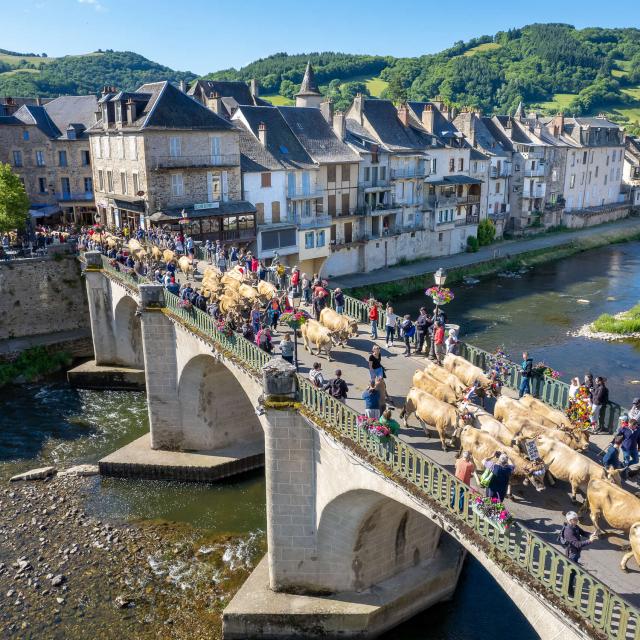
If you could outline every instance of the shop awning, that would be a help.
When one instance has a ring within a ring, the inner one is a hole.
[[[30,217],[35,219],[40,218],[52,216],[62,211],[58,205],[44,205],[46,206],[33,207],[29,209],[29,213]]]
[[[435,186],[449,186],[469,184],[482,184],[482,180],[463,175],[454,175],[452,176],[446,176],[442,178],[430,180],[428,178],[424,183]]]
[[[137,198],[129,198],[125,196],[119,196],[113,199],[114,205],[117,208],[144,214],[146,209],[145,208],[145,201]]]
[[[156,212],[149,217],[149,221],[157,223],[177,223],[181,218],[185,217],[191,220],[206,218],[252,214],[256,213],[256,209],[254,205],[247,201],[228,201],[224,202],[207,203],[202,205],[195,205]]]

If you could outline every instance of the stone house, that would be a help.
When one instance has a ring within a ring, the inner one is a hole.
[[[627,200],[633,207],[640,207],[640,138],[625,136],[625,148],[623,170],[623,190],[627,196]]]
[[[63,96],[40,104],[26,102],[14,110],[12,104],[4,105],[4,112],[11,115],[0,116],[0,161],[10,164],[13,170],[21,177],[30,200],[32,218],[37,219],[61,213],[64,222],[80,224],[94,223],[95,215],[91,160],[87,130],[92,126],[97,103],[95,96]]]
[[[143,84],[136,92],[119,92],[107,89],[99,101],[99,120],[90,131],[97,207],[103,223],[115,226],[146,227],[151,223],[176,229],[182,224],[197,239],[212,239],[249,245],[255,240],[255,207],[242,199],[240,163],[239,132],[228,122],[168,82]]]
[[[272,106],[269,102],[259,97],[259,86],[256,80],[252,80],[248,86],[245,82],[232,81],[205,80],[201,79],[194,82],[187,93],[215,113],[229,120],[238,108],[244,106]]]

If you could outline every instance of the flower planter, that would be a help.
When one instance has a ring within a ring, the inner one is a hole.
[[[506,533],[508,526],[500,521],[493,518],[488,517],[482,510],[478,505],[472,503],[471,508],[473,512],[477,514],[479,518],[480,518],[496,529],[501,533]]]

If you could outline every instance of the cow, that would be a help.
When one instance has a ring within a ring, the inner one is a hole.
[[[532,412],[517,400],[502,395],[496,402],[494,409],[494,416],[501,421],[504,422],[510,417],[515,415],[527,419],[532,419]],[[536,415],[534,420],[538,423],[550,428],[555,428],[557,425],[549,419]]]
[[[407,395],[405,403],[400,415],[404,420],[404,425],[408,428],[408,419],[414,412],[428,438],[428,426],[433,426],[438,433],[444,451],[447,451],[445,436],[450,434],[452,441],[457,437],[462,425],[457,409],[441,401],[428,393],[412,387]]]
[[[571,486],[571,500],[576,502],[578,489],[586,494],[589,481],[595,479],[604,480],[608,479],[620,484],[619,472],[612,469],[605,469],[600,465],[562,443],[549,436],[539,435],[534,439],[539,453],[546,466],[551,477],[569,482]]]
[[[194,264],[189,258],[185,256],[181,256],[178,260],[178,265],[183,274],[188,277],[194,273]]]
[[[321,351],[325,352],[329,361],[332,361],[331,354],[331,348],[333,344],[331,333],[327,328],[323,326],[317,321],[309,319],[302,325],[300,329],[305,349],[313,355],[313,351],[314,345],[317,350],[317,354],[320,355]]]
[[[413,374],[412,386],[429,393],[439,400],[451,404],[456,404],[458,399],[452,388],[440,382],[424,371],[418,370]]]
[[[276,286],[271,283],[262,280],[259,281],[257,286],[258,292],[261,298],[265,303],[273,299],[277,294],[277,290]]]
[[[510,484],[531,484],[537,491],[541,491],[545,488],[543,466],[539,463],[533,462],[527,459],[514,449],[506,446],[486,431],[467,425],[462,430],[460,436],[460,448],[470,452],[477,469],[483,469],[482,461],[488,458],[493,458],[495,453],[499,451],[506,454],[513,464],[514,470],[511,477]]]
[[[169,263],[172,262],[177,263],[177,260],[175,252],[169,249],[164,249],[162,253],[163,259],[165,263]]]
[[[588,510],[597,534],[601,536],[604,532],[600,527],[598,521],[601,515],[611,528],[621,530],[627,534],[635,523],[640,522],[640,499],[621,487],[603,478],[592,478],[588,485],[586,494],[587,498],[581,510]],[[615,476],[620,478],[619,473]]]
[[[220,279],[220,283],[224,286],[227,291],[231,289],[237,291],[240,287],[242,283],[239,279],[235,278],[228,274],[226,274]]]
[[[568,417],[562,412],[547,405],[542,401],[530,395],[526,395],[518,400],[522,404],[535,414],[538,414],[544,418],[553,422],[556,426],[561,427],[569,424]]]
[[[447,354],[443,361],[443,365],[446,370],[455,375],[467,386],[472,386],[477,380],[486,391],[492,388],[492,381],[486,376],[482,370],[461,357],[453,354]]]
[[[509,446],[513,445],[513,435],[505,425],[496,419],[489,413],[483,409],[474,405],[469,405],[463,402],[462,407],[464,421],[465,416],[469,416],[467,423],[468,424],[487,433],[504,445]]]
[[[627,564],[631,557],[635,558],[637,564],[640,566],[640,522],[632,524],[629,531],[629,540],[632,550],[624,554],[620,563],[620,566],[623,571],[627,571]]]
[[[575,450],[584,451],[588,448],[589,443],[587,438],[579,431],[547,427],[525,417],[520,414],[513,414],[508,416],[503,423],[512,434],[514,445],[522,446],[525,440],[536,438],[539,435],[546,435],[553,438],[558,441],[563,443]]]
[[[238,290],[238,294],[248,303],[252,304],[256,300],[257,300],[259,295],[256,289],[250,285],[246,284],[241,284]]]
[[[328,308],[324,308],[320,314],[320,323],[331,331],[337,346],[338,345],[344,346],[349,338],[354,337],[358,335],[358,324],[356,320],[338,313],[332,309]]]
[[[451,387],[459,398],[463,397],[467,390],[467,386],[456,376],[437,364],[426,359],[426,365],[424,370],[432,377],[441,382]]]
[[[154,245],[151,250],[151,255],[154,261],[159,262],[162,260],[163,255],[161,249],[157,246]]]

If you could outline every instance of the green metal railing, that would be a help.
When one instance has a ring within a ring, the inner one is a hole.
[[[640,611],[554,547],[517,523],[504,532],[477,514],[472,508],[473,495],[471,488],[421,452],[396,437],[391,437],[389,442],[381,443],[358,426],[358,412],[313,385],[307,378],[298,375],[299,401],[321,428],[325,425],[365,451],[395,475],[410,483],[427,502],[433,501],[453,518],[467,526],[486,544],[498,551],[529,575],[535,587],[542,588],[587,623],[611,640],[640,640]],[[216,345],[235,354],[251,371],[258,373],[271,357],[241,336],[227,336],[216,327],[214,320],[200,310],[181,308],[179,298],[165,290],[166,306],[185,326],[211,338]],[[345,301],[345,311],[359,320],[367,310],[367,305],[348,297]],[[480,367],[482,358],[487,358],[489,353],[464,344],[464,355]],[[556,405],[566,399],[562,385],[543,391],[543,397],[552,398]],[[104,266],[109,275],[129,285],[134,278],[123,272]],[[572,574],[576,577],[574,591],[570,593],[569,585]],[[510,386],[518,383],[517,372],[511,374]]]

